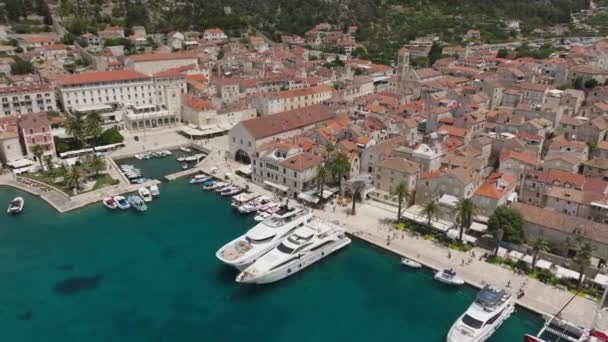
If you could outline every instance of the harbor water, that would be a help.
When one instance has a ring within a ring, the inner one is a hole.
[[[254,224],[252,218],[240,215],[231,208],[227,200],[181,180],[160,185],[161,195],[145,213],[111,211],[99,204],[65,214],[59,214],[39,199],[10,188],[0,188],[0,203],[7,205],[14,196],[23,195],[26,201],[24,213],[17,216],[0,215],[0,319],[3,323],[0,332],[0,341],[215,341],[443,341],[451,324],[468,307],[477,292],[469,287],[451,288],[434,281],[430,271],[405,269],[396,256],[357,241],[338,253],[283,281],[263,286],[237,284],[234,280],[238,272],[221,264],[215,257],[216,250],[226,242],[241,234]],[[523,333],[537,331],[542,323],[536,316],[519,309],[489,341],[496,342],[521,341]]]

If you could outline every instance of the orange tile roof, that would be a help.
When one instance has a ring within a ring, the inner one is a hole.
[[[501,153],[499,159],[502,163],[503,160],[510,159],[516,159],[516,160],[524,162],[531,165],[536,165],[537,161],[537,159],[536,155],[529,153],[522,153],[514,151],[509,150]]]
[[[182,94],[182,101],[183,105],[190,107],[195,110],[198,111],[203,111],[210,110],[214,109],[214,108],[213,104],[209,101],[204,100],[199,98],[196,98],[188,94]]]
[[[107,82],[111,82],[146,79],[149,79],[150,77],[142,73],[129,69],[123,70],[90,72],[68,75],[62,78],[59,82],[60,85],[66,85],[85,84]]]
[[[318,104],[293,110],[246,120],[241,122],[254,138],[259,139],[272,136],[285,132],[304,127],[330,119],[334,116],[333,112],[327,107],[321,104]]]
[[[324,160],[321,156],[317,156],[311,153],[307,152],[303,152],[295,155],[281,162],[281,165],[286,168],[299,171],[309,169],[317,166],[321,164]]]
[[[466,137],[468,133],[468,130],[464,128],[457,127],[445,125],[443,125],[437,129],[439,130],[437,131],[446,131],[451,136],[462,137]]]

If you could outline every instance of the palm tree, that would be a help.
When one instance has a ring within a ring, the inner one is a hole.
[[[579,275],[578,284],[577,288],[580,290],[582,286],[585,268],[589,266],[591,261],[592,253],[593,248],[589,242],[585,241],[578,237],[577,242],[576,256],[575,254],[574,260],[575,264],[579,266]]]
[[[338,153],[334,158],[331,163],[330,167],[333,177],[338,181],[339,185],[340,192],[342,193],[342,181],[343,177],[349,173],[351,167],[349,158],[343,153]]]
[[[52,156],[48,155],[43,158],[46,165],[48,171],[52,171],[54,168],[54,166]]]
[[[329,161],[330,159],[331,154],[333,153],[335,149],[335,146],[331,141],[326,144],[326,161]]]
[[[76,141],[77,145],[80,147],[84,145],[86,138],[87,134],[86,129],[86,125],[82,114],[75,114],[68,117],[65,123],[65,129],[66,133],[73,137]]]
[[[98,174],[106,168],[106,164],[104,160],[95,155],[92,155],[87,161],[87,167],[94,173],[96,177],[100,175]]]
[[[456,216],[456,220],[460,227],[459,238],[460,242],[463,242],[463,238],[464,230],[469,228],[472,223],[472,219],[476,210],[475,206],[471,199],[467,198],[461,198],[457,203],[455,207],[451,212]]]
[[[44,150],[42,146],[38,144],[37,144],[32,147],[32,152],[40,164],[41,170],[44,170],[43,160],[42,157],[44,153]]]
[[[360,193],[364,188],[365,186],[365,182],[361,180],[356,180],[351,183],[352,207],[352,208],[351,212],[353,216],[356,215],[356,195]]]
[[[392,192],[392,194],[397,196],[398,203],[397,222],[399,222],[401,218],[402,207],[404,200],[408,202],[409,202],[411,197],[411,193],[409,190],[408,184],[404,181],[400,181]]]
[[[536,238],[532,243],[532,247],[533,255],[532,266],[534,269],[537,260],[540,253],[545,252],[549,250],[549,244],[547,240],[540,238]]]
[[[318,169],[316,178],[318,185],[318,190],[319,188],[321,198],[322,198],[324,189],[324,186],[330,174],[328,169],[324,166],[320,166]]]
[[[430,200],[429,201],[425,203],[423,208],[422,210],[422,214],[426,216],[427,222],[427,224],[430,228],[432,219],[437,219],[439,211],[439,206],[436,200]]]
[[[99,137],[102,133],[102,120],[98,112],[94,112],[87,114],[85,122],[85,128],[86,136],[91,138],[95,141],[97,141]]]
[[[80,182],[82,178],[82,174],[80,168],[76,166],[74,166],[70,168],[65,177],[65,183],[68,187],[74,189],[76,193],[77,191],[80,187]]]

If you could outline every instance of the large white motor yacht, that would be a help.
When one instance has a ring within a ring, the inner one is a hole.
[[[260,257],[275,247],[297,228],[312,220],[313,216],[311,211],[306,208],[289,208],[285,206],[270,216],[270,217],[259,223],[251,229],[245,234],[228,243],[218,250],[216,254],[217,258],[226,264],[235,267],[241,271],[253,263]]]
[[[352,241],[345,235],[343,230],[332,224],[326,223],[315,219],[302,227],[298,228],[276,247],[266,254],[261,257],[237,276],[236,281],[242,283],[253,283],[260,284],[271,283],[287,277],[301,270],[349,244]]]
[[[481,342],[488,339],[514,311],[514,304],[511,293],[505,290],[489,285],[485,285],[479,292],[475,300],[462,316],[454,323],[449,332],[447,338],[447,342]]]

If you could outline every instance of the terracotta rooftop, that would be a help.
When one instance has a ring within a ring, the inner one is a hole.
[[[537,157],[533,154],[529,153],[522,153],[514,151],[506,151],[502,153],[501,152],[499,160],[502,162],[504,160],[510,159],[514,159],[532,165],[536,165],[537,161]]]
[[[123,70],[111,71],[102,71],[81,73],[64,76],[59,82],[60,85],[66,85],[87,84],[96,83],[113,82],[148,79],[151,78],[143,73],[128,69]]]
[[[334,114],[325,105],[318,104],[293,110],[246,120],[240,123],[245,127],[254,138],[259,139],[276,135],[281,133],[308,126],[333,118]]]
[[[534,206],[517,202],[512,204],[512,207],[520,212],[527,223],[534,224],[543,227],[549,228],[567,234],[573,234],[576,232],[581,232],[585,238],[590,240],[608,244],[608,225],[598,223],[581,218]]]
[[[403,158],[391,157],[393,158],[388,158],[378,163],[377,167],[381,168],[385,168],[395,170],[404,173],[414,174],[420,170],[420,165],[413,161]]]
[[[307,152],[303,152],[295,155],[281,162],[281,165],[287,169],[299,171],[309,169],[317,166],[321,164],[324,160],[321,156],[317,156],[311,153]]]

